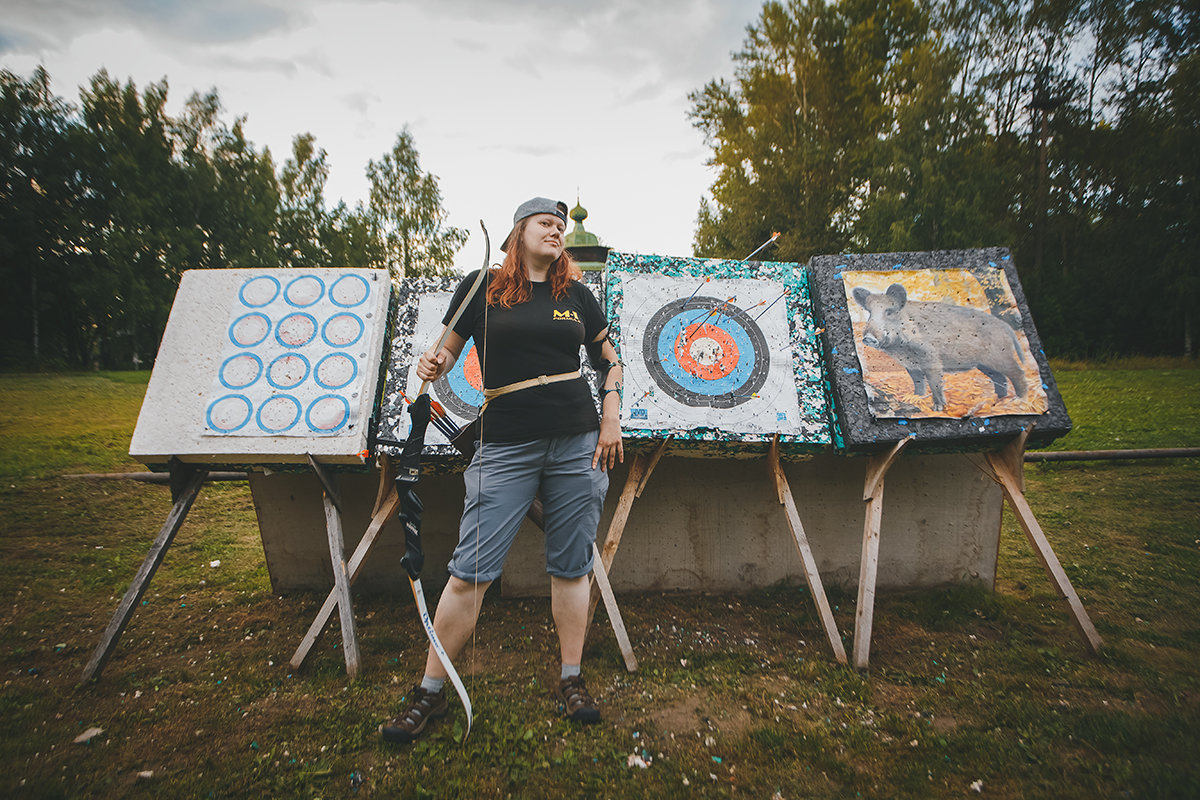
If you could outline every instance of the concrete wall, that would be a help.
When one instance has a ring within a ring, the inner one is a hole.
[[[803,583],[801,564],[764,460],[717,460],[666,456],[659,462],[641,498],[635,502],[610,575],[615,591],[686,590],[737,592],[785,581]],[[994,584],[1002,504],[1002,492],[961,454],[901,456],[886,477],[877,586],[882,590],[964,583]],[[857,585],[864,512],[862,493],[866,459],[825,455],[783,464],[825,585]],[[329,588],[332,584],[319,485],[314,475],[277,474],[252,476],[251,486],[272,582],[276,591]],[[463,492],[461,475],[423,476],[418,490],[426,508],[422,528],[427,558],[424,581],[431,589],[445,583],[445,564],[455,544]],[[502,586],[506,597],[548,594],[541,532],[526,522],[507,560]],[[388,522],[356,586],[361,591],[399,590],[407,584],[402,568],[403,536],[395,519]],[[375,474],[346,474],[336,477],[343,499],[347,558],[367,526],[379,478]],[[628,471],[624,466],[613,472],[600,534],[602,541]]]

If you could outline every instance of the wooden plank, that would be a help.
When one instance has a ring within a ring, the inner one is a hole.
[[[635,493],[635,498],[640,498],[644,488],[654,470],[665,451],[669,443],[673,437],[673,434],[669,434],[666,438],[661,441],[651,458],[640,480]]]
[[[884,477],[903,449],[913,440],[911,436],[896,443],[887,454],[869,457],[864,484],[864,499],[866,505],[860,567],[853,652],[854,667],[865,670],[868,666],[877,578],[879,542],[884,491]]]
[[[776,438],[772,443],[769,453],[769,464],[780,503],[784,506],[786,517],[802,562],[808,587],[814,599],[822,625],[836,660],[842,664],[847,664],[847,656],[822,583],[821,578],[797,509],[791,489],[780,463]]]
[[[325,493],[323,498],[328,539],[333,570],[345,660],[348,675],[352,680],[358,676],[360,665],[360,658],[350,591],[350,583],[344,551],[341,515],[329,494]]]
[[[394,492],[394,472],[390,456],[385,453],[379,456],[378,461],[380,477],[375,500],[371,513],[372,518],[379,512],[390,492]]]
[[[854,666],[858,669],[867,669],[873,623],[873,609],[876,589],[879,542],[884,482],[880,474],[877,480],[872,481],[872,494],[867,500],[861,556],[853,650]]]
[[[1020,432],[997,456],[1004,465],[1005,472],[1014,478],[1016,485],[1022,494],[1025,490],[1024,467],[1024,454],[1028,438],[1033,426],[1032,424]]]
[[[614,512],[603,547],[600,549],[601,563],[606,574],[611,572],[611,566],[628,520],[629,513],[642,477],[645,473],[648,461],[645,456],[638,454],[634,459],[630,466],[626,481]],[[590,631],[591,622],[600,599],[600,591],[593,580],[589,600],[586,629]]]
[[[876,482],[881,482],[884,476],[900,453],[914,438],[910,436],[898,441],[885,455],[869,457],[863,497],[864,502],[870,500],[875,494]]]
[[[598,548],[593,542],[594,559],[593,575],[604,601],[627,671],[632,672],[636,671],[638,665],[622,618],[615,597],[603,566]]]
[[[1023,459],[1027,462],[1058,461],[1121,460],[1175,458],[1187,458],[1200,457],[1200,447],[1184,447],[1180,448],[1159,448],[1116,450],[1062,451],[1044,451],[1025,453]]]
[[[347,567],[350,584],[355,582],[371,549],[383,527],[399,507],[399,497],[392,483],[391,491],[385,497],[373,516],[363,536],[354,550]],[[288,664],[294,670],[299,669],[338,605],[338,591],[336,585],[328,594],[320,610]]]
[[[322,485],[325,495],[340,514],[341,510],[341,505],[338,493],[333,483],[332,476],[324,469],[320,465],[311,454],[305,454],[308,461]]]
[[[641,477],[645,474],[649,461],[644,455],[637,455],[632,464],[608,530],[601,552],[602,560],[606,572],[611,572],[611,566],[620,543],[636,494],[637,489],[641,484]]]
[[[186,467],[187,474],[166,520],[134,579],[120,602],[95,651],[83,671],[80,683],[85,683],[98,677],[106,664],[157,569],[161,564],[166,552],[187,515],[203,485],[207,474],[207,470]]]
[[[1093,655],[1099,655],[1104,643],[1095,628],[1025,498],[1009,459],[997,454],[988,454],[986,458],[1027,538],[1042,563],[1047,574],[1059,595],[1067,604],[1070,615],[1085,645]]]

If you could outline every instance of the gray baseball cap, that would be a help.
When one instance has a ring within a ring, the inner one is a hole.
[[[528,217],[539,214],[551,214],[559,218],[566,225],[567,221],[568,208],[565,202],[542,197],[535,197],[519,205],[513,217],[513,228],[505,239],[500,248],[502,252],[507,252],[517,225],[522,220]]]

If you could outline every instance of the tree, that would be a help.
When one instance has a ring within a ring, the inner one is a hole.
[[[245,117],[236,119],[231,129],[221,131],[212,158],[216,176],[216,215],[209,222],[222,266],[245,267],[279,266],[276,236],[280,193],[270,152],[265,149],[260,152],[244,137]]]
[[[329,214],[325,208],[324,189],[329,173],[325,150],[315,146],[315,137],[308,133],[293,137],[292,156],[285,162],[279,175],[280,205],[278,224],[279,261],[282,266],[320,265],[334,263],[323,239],[323,231],[329,224]]]
[[[710,203],[702,201],[694,245],[698,255],[737,257],[750,251],[777,230],[782,233],[776,252],[779,258],[805,260],[817,252],[837,252],[847,245],[863,197],[870,192],[871,167],[878,159],[879,138],[893,127],[893,110],[889,105],[888,86],[898,81],[893,75],[926,36],[927,22],[921,11],[909,0],[880,3],[863,0],[827,3],[822,0],[765,3],[758,21],[748,27],[745,48],[735,56],[735,82],[714,81],[690,95],[693,106],[690,116],[714,151],[710,164],[718,168]]]
[[[169,256],[175,223],[172,201],[181,176],[178,165],[173,161],[174,144],[168,133],[169,122],[164,110],[169,90],[165,81],[151,84],[141,94],[131,81],[121,85],[101,70],[81,92],[84,129],[89,133],[82,159],[88,200],[85,214],[88,229],[81,246],[95,261],[86,269],[75,271],[70,280],[82,307],[79,332],[87,338],[80,356],[92,354],[103,367],[139,362],[153,353],[167,316],[179,275]]]
[[[367,210],[382,249],[382,261],[372,261],[370,265],[388,268],[394,278],[443,273],[453,268],[453,256],[466,240],[468,235],[465,229],[445,225],[447,214],[443,208],[437,178],[431,173],[421,171],[418,154],[411,133],[406,129],[399,134],[392,150],[379,161],[369,161],[367,175],[371,185]]]
[[[1194,88],[1199,77],[1200,7],[1184,0],[898,0],[841,2],[767,2],[738,54],[733,82],[714,81],[693,95],[692,121],[704,132],[717,173],[709,201],[702,199],[695,242],[699,254],[740,257],[776,230],[783,231],[776,257],[804,260],[816,252],[914,250],[1006,245],[1014,251],[1028,300],[1048,350],[1082,358],[1119,353],[1194,352],[1195,309],[1200,297],[1200,129]]]
[[[76,244],[81,236],[83,192],[76,160],[80,136],[74,109],[51,92],[49,74],[39,66],[27,81],[6,70],[0,70],[0,278],[7,287],[0,312],[0,364],[40,367],[46,357],[56,362],[68,344],[68,328],[62,321],[74,311],[67,278],[72,265],[81,259]]]

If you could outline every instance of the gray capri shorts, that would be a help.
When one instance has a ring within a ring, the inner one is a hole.
[[[609,481],[607,472],[591,466],[599,435],[599,430],[516,443],[484,443],[477,451],[464,475],[466,493],[458,543],[448,567],[451,574],[469,583],[488,582],[500,577],[505,559],[528,508],[540,489],[544,510],[546,569],[550,575],[570,579],[587,575],[592,568],[594,542]]]

